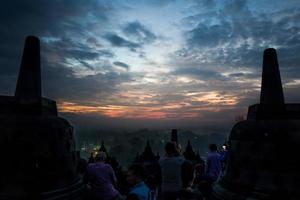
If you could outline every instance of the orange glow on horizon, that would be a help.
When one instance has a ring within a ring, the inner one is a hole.
[[[165,113],[154,108],[144,107],[140,107],[134,108],[130,106],[118,106],[114,105],[96,106],[91,106],[81,105],[76,103],[66,102],[62,102],[57,104],[60,112],[70,113],[89,114],[97,114],[102,115],[113,118],[129,118],[144,119],[142,118],[149,119],[160,119],[165,118]]]
[[[137,119],[180,119],[199,118],[203,117],[201,112],[219,112],[226,108],[231,107],[237,104],[239,99],[233,95],[221,94],[216,91],[212,91],[208,92],[190,92],[183,95],[187,97],[187,102],[171,102],[161,105],[157,101],[152,99],[153,95],[144,94],[133,92],[127,94],[123,94],[119,99],[128,99],[122,102],[123,105],[103,104],[95,102],[86,104],[62,101],[58,103],[58,108],[60,112],[71,113],[100,115],[112,118]],[[118,103],[115,98],[112,102],[116,101]]]
[[[238,98],[234,96],[230,95],[222,95],[217,92],[213,91],[212,92],[208,92],[192,93],[187,93],[186,96],[189,96],[192,101],[201,102],[206,102],[210,105],[217,105],[232,106],[237,104],[238,102]]]
[[[70,113],[85,114],[91,114],[113,118],[136,119],[176,119],[199,118],[203,117],[201,112],[218,112],[222,110],[224,106],[228,107],[236,105],[238,102],[238,98],[233,96],[225,95],[221,95],[213,91],[214,92],[190,93],[185,94],[191,102],[173,102],[167,103],[163,105],[149,101],[148,103],[147,97],[153,97],[150,95],[145,95],[140,99],[132,98],[134,99],[129,98],[126,102],[132,101],[132,104],[120,105],[101,105],[100,103],[94,102],[90,105],[91,104],[85,104],[70,102],[63,101],[58,103],[58,108],[60,112]],[[193,102],[199,102],[200,104],[193,105]],[[138,100],[133,104],[133,99]],[[130,94],[135,97],[136,94]],[[127,97],[131,95],[126,94]]]

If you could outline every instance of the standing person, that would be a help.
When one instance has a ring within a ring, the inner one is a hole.
[[[94,163],[95,161],[93,154],[93,151],[92,153],[91,151],[90,156],[88,160],[88,163]]]
[[[206,176],[205,177],[204,170],[204,165],[202,164],[196,164],[195,167],[193,183],[193,189],[197,191],[197,190],[200,191],[202,197],[209,198],[209,196],[211,192],[211,187],[210,178]]]
[[[211,182],[213,182],[217,181],[218,177],[219,177],[222,170],[221,157],[222,156],[218,153],[217,152],[217,145],[215,144],[210,144],[209,146],[210,152],[208,153],[206,162],[205,171],[206,176],[208,176],[209,177]]]
[[[100,152],[96,155],[95,159],[95,163],[90,163],[87,168],[87,177],[88,181],[91,185],[91,191],[92,195],[95,200],[120,200],[122,199],[119,193],[115,188],[114,186],[116,183],[116,177],[114,172],[111,166],[110,165],[105,163],[106,157],[106,153],[104,152]]]
[[[150,198],[150,190],[143,180],[144,174],[144,170],[143,166],[137,164],[133,164],[135,165],[130,166],[127,173],[127,182],[130,184],[131,188],[126,200],[149,200]]]
[[[181,170],[184,159],[182,156],[178,156],[178,153],[175,142],[168,142],[165,147],[165,151],[166,153],[165,157],[161,158],[159,162],[161,169],[161,188],[162,196],[164,200],[175,200],[179,198],[180,192],[182,188],[182,174]]]
[[[221,153],[221,162],[223,166],[221,167],[223,167],[223,171],[224,171],[226,162],[227,162],[229,152],[228,151],[228,147],[225,143],[225,145],[223,145],[222,149],[223,147],[223,149]]]

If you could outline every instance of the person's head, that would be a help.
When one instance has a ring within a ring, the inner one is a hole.
[[[102,151],[100,152],[97,154],[96,153],[95,160],[97,162],[105,162],[105,161],[107,157],[106,153]]]
[[[217,151],[217,145],[215,144],[210,144],[209,147],[210,151],[213,152]]]
[[[126,178],[128,183],[131,185],[135,185],[143,180],[144,174],[144,169],[142,165],[136,164],[131,165],[128,169],[127,174],[127,178]]]
[[[168,156],[175,155],[178,153],[176,145],[174,142],[168,142],[165,146],[165,151]]]

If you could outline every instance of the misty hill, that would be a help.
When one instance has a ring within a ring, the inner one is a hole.
[[[127,130],[115,130],[79,128],[76,131],[78,148],[80,148],[82,157],[88,158],[92,149],[100,147],[102,140],[104,143],[106,148],[110,155],[115,156],[122,166],[126,166],[132,162],[138,152],[143,152],[147,141],[149,141],[154,153],[158,153],[163,156],[164,150],[164,146],[166,142],[170,141],[170,130],[155,130],[149,129]],[[220,146],[223,145],[226,138],[229,132],[228,130],[178,130],[178,139],[183,151],[184,151],[188,140],[190,140],[195,152],[199,151],[201,157],[205,157],[208,148],[206,147],[211,143],[215,143]]]

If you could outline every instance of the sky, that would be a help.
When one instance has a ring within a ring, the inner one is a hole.
[[[298,0],[172,0],[23,0],[17,1],[1,1],[0,15],[0,94],[13,96],[25,38],[28,34],[38,36],[41,42],[43,95],[57,101],[59,112],[71,120],[83,123],[92,122],[99,125],[140,126],[183,126],[220,125],[234,123],[236,116],[246,115],[247,107],[252,104],[258,103],[259,99],[263,50],[270,47],[277,49],[286,102],[293,103],[300,102],[300,4]]]

